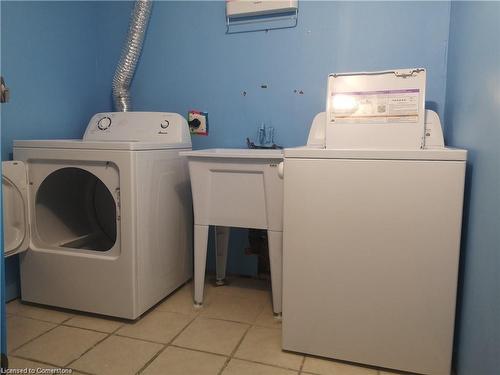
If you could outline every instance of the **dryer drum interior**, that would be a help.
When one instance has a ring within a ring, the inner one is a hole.
[[[57,247],[98,251],[104,252],[110,250],[115,244],[117,237],[117,205],[112,193],[104,183],[98,177],[86,170],[74,167],[68,167],[56,170],[47,176],[40,185],[36,193],[35,208],[35,215],[38,235],[41,241],[52,247]]]

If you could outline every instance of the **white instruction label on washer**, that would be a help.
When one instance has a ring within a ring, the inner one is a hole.
[[[364,91],[331,93],[331,121],[336,123],[345,124],[374,123],[372,124],[395,123],[416,123],[419,119],[419,105],[420,89],[398,89],[396,90]]]

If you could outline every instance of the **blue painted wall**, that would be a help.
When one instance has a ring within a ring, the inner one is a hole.
[[[446,132],[448,144],[469,149],[463,239],[462,243],[460,308],[458,314],[456,342],[456,364],[459,375],[485,375],[498,374],[500,370],[500,145],[500,25],[500,3],[454,2],[451,9],[451,17],[447,85]]]
[[[96,16],[98,3],[90,2],[9,2],[1,1],[2,11],[2,73],[7,80],[12,92],[10,103],[2,108],[2,160],[8,160],[12,151],[12,140],[17,139],[50,138],[80,138],[88,120],[103,99],[103,93],[96,90],[96,75],[97,55],[95,46],[98,35]]]
[[[97,57],[96,42],[98,35],[96,15],[98,11],[98,3],[92,2],[13,2],[1,1],[1,64],[2,72],[11,90],[11,99],[8,104],[2,105],[1,126],[2,160],[12,159],[12,140],[17,139],[50,138],[80,138],[91,115],[101,109],[106,101],[106,91],[97,90]],[[6,292],[7,300],[19,294],[18,274],[18,257],[12,257],[6,260]]]
[[[263,122],[276,127],[276,141],[285,146],[304,145],[312,117],[324,108],[326,77],[330,72],[384,69],[399,67],[423,66],[429,69],[427,98],[429,106],[443,113],[445,97],[446,59],[450,6],[447,2],[424,3],[414,2],[361,3],[345,2],[300,2],[299,22],[297,28],[253,33],[225,35],[224,1],[180,2],[155,2],[143,53],[132,89],[135,109],[186,113],[190,108],[209,111],[210,135],[193,139],[193,147],[243,147],[246,136],[254,138],[259,124]],[[1,115],[5,126],[2,130],[3,159],[8,159],[13,138],[57,138],[80,137],[91,114],[111,109],[110,84],[126,33],[132,2],[24,2],[16,3],[2,2],[2,70],[12,88],[13,100]],[[247,246],[246,231],[236,230],[232,238],[229,272],[255,274],[256,257],[245,257],[242,250]],[[7,285],[11,295],[17,291],[16,258],[9,260]],[[303,95],[294,94],[295,89],[304,91]],[[259,88],[266,83],[267,89]]]
[[[194,147],[242,147],[246,136],[255,137],[258,125],[263,121],[277,128],[276,141],[286,147],[305,143],[311,118],[324,108],[326,76],[331,72],[384,69],[398,67],[422,66],[428,68],[427,105],[446,117],[447,143],[470,149],[461,276],[461,287],[456,360],[460,374],[489,375],[500,369],[500,325],[498,229],[500,224],[499,189],[499,77],[498,34],[499,4],[431,2],[323,2],[301,1],[298,26],[293,29],[225,35],[224,2],[156,2],[143,53],[132,89],[135,109],[186,113],[190,108],[209,111],[210,136],[193,139]],[[12,102],[2,108],[2,161],[10,158],[12,140],[18,138],[63,138],[80,137],[92,113],[111,110],[110,84],[126,30],[132,4],[128,2],[7,2],[1,1],[2,72],[12,89]],[[251,272],[255,270],[255,260],[243,258],[241,251],[230,256],[231,272]],[[231,247],[242,249],[246,244],[245,231],[240,230],[232,239]],[[9,264],[8,273],[13,281],[7,285],[11,295],[16,293],[16,264]],[[303,89],[304,95],[293,93]]]
[[[230,35],[225,35],[224,2],[169,2],[155,2],[143,53],[133,85],[135,108],[141,110],[160,110],[184,113],[193,108],[208,111],[211,127],[210,137],[194,138],[194,147],[243,147],[246,136],[255,137],[259,123],[264,120],[276,128],[278,142],[286,147],[305,144],[310,122],[315,114],[324,109],[327,76],[329,72],[385,69],[399,67],[425,66],[429,69],[428,89],[427,96],[432,106],[442,113],[445,99],[446,59],[450,3],[393,2],[381,3],[306,1],[300,3],[299,20],[297,28]],[[104,24],[100,39],[102,55],[101,79],[109,82],[127,25],[131,3],[109,3],[100,14],[102,20],[109,20],[109,25]],[[304,90],[304,96],[293,93],[295,89]],[[260,84],[267,84],[269,89],[261,89]]]
[[[445,96],[446,60],[450,3],[392,2],[380,3],[309,1],[301,1],[297,28],[271,31],[227,35],[225,24],[225,3],[221,1],[183,2],[155,2],[142,56],[132,87],[133,105],[136,110],[169,111],[184,114],[192,108],[209,112],[210,133],[208,137],[193,137],[193,148],[224,147],[245,147],[245,137],[255,138],[259,124],[263,121],[276,128],[276,142],[285,146],[303,145],[306,141],[310,123],[314,115],[325,108],[326,76],[332,72],[374,70],[419,66],[428,68],[427,100],[429,106],[443,114]],[[102,7],[99,13],[101,27],[99,42],[100,47],[99,82],[110,82],[126,30],[132,4],[125,2],[111,2]],[[254,257],[245,257],[242,250],[247,245],[246,231],[233,232],[231,239],[228,271],[235,273],[255,273],[256,261]],[[294,93],[295,89],[304,91],[304,96]],[[261,84],[267,84],[267,89],[260,88]],[[208,267],[214,267],[212,259]]]

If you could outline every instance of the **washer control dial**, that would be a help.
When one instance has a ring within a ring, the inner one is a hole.
[[[162,129],[167,129],[169,126],[169,121],[167,120],[163,120],[160,125]]]
[[[108,129],[111,125],[111,118],[109,117],[104,117],[100,119],[99,119],[97,123],[97,125],[98,129],[103,130],[104,130]]]

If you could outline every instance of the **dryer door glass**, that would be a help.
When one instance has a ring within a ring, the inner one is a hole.
[[[54,171],[44,179],[37,191],[35,203],[35,214],[38,235],[41,240],[51,247],[57,247],[98,251],[104,252],[109,250],[114,246],[117,236],[117,205],[113,195],[104,183],[92,173],[83,169],[72,167],[68,167]]]

